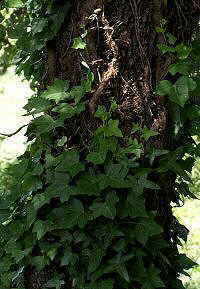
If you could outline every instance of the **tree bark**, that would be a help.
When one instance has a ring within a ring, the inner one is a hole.
[[[55,140],[66,134],[68,138],[68,147],[76,145],[83,147],[89,142],[93,133],[99,124],[93,115],[99,105],[109,106],[113,97],[117,103],[116,118],[120,119],[120,126],[125,136],[125,142],[130,136],[137,138],[137,134],[132,133],[133,123],[160,133],[145,144],[145,148],[152,146],[158,149],[174,149],[175,145],[171,140],[170,135],[172,123],[169,112],[169,107],[165,97],[160,97],[154,93],[156,85],[159,81],[170,78],[167,72],[169,65],[174,61],[170,55],[162,55],[157,47],[159,43],[165,44],[165,39],[163,35],[156,32],[155,27],[160,27],[164,18],[167,22],[166,26],[173,35],[177,37],[177,42],[185,42],[190,43],[192,38],[192,29],[198,22],[199,7],[195,1],[167,1],[167,7],[164,1],[151,0],[75,0],[72,4],[70,15],[67,15],[65,22],[56,38],[46,44],[46,70],[39,89],[44,89],[57,78],[69,81],[71,86],[78,85],[82,77],[86,74],[83,62],[89,66],[95,77],[95,81],[92,92],[87,94],[87,109],[73,122],[66,123],[65,129],[56,131],[54,136]],[[176,202],[175,181],[176,176],[172,174],[151,175],[161,187],[159,193],[146,193],[146,209],[157,211],[157,220],[164,228],[163,238],[172,245],[166,253],[172,260],[177,253],[176,239],[173,239],[172,225],[174,220],[172,214],[171,201]],[[167,283],[166,289],[172,289],[172,281],[177,278],[176,273],[173,268],[165,267],[161,259],[153,260],[161,270],[162,279]],[[30,267],[26,275],[26,289],[42,289],[44,285],[40,282],[36,284],[33,280],[40,278]],[[87,31],[86,41],[88,47],[81,52],[72,48],[73,39],[79,36]],[[136,289],[141,287],[136,283],[131,285]],[[145,165],[145,161],[141,158],[141,164]]]

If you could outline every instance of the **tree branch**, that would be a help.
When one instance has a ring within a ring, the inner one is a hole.
[[[13,133],[9,134],[0,133],[0,136],[11,137],[15,135],[21,131],[24,127],[28,126],[28,124],[22,126]]]

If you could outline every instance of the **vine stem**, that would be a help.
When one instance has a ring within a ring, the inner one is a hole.
[[[8,134],[0,133],[0,136],[11,137],[15,135],[21,131],[24,127],[28,126],[28,124],[26,124],[24,125],[19,128],[14,132],[10,134]]]

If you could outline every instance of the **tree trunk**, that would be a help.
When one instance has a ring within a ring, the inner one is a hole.
[[[157,47],[158,44],[166,44],[166,40],[162,33],[157,33],[155,27],[161,27],[166,20],[166,29],[177,38],[177,43],[183,42],[191,43],[192,29],[197,23],[198,4],[194,1],[124,0],[76,0],[71,4],[70,17],[69,13],[57,37],[47,43],[46,52],[46,70],[40,85],[41,90],[52,84],[56,78],[69,81],[71,87],[79,85],[87,70],[87,65],[93,73],[95,78],[92,91],[87,94],[87,106],[85,111],[71,121],[66,122],[64,129],[59,128],[54,134],[55,141],[66,135],[68,139],[67,147],[78,147],[84,150],[90,142],[94,132],[101,123],[93,116],[99,104],[109,109],[112,99],[116,100],[117,108],[114,114],[114,118],[119,120],[124,137],[122,145],[126,146],[129,137],[139,139],[137,132],[133,132],[133,124],[145,127],[159,134],[142,143],[146,152],[152,147],[161,150],[174,150],[177,146],[171,136],[171,132],[173,125],[169,110],[167,99],[154,93],[157,83],[161,80],[168,79],[175,81],[168,73],[168,68],[174,59],[170,54],[162,54]],[[161,253],[173,263],[173,257],[178,255],[176,232],[177,228],[172,213],[171,201],[177,203],[177,194],[175,186],[176,174],[172,173],[151,173],[150,179],[160,185],[161,191],[145,189],[145,204],[147,211],[155,211],[157,223],[161,225],[164,229],[162,237],[170,246]],[[163,261],[162,256],[155,255],[151,260],[145,259],[145,266],[154,263],[161,271],[161,278],[164,282],[167,289],[179,288],[174,285],[178,276],[175,269]],[[42,289],[46,281],[32,281],[41,277],[31,267],[26,273],[26,289]],[[85,32],[86,50],[72,49],[73,40]],[[141,157],[140,162],[141,166],[144,170],[148,165],[145,158]],[[140,282],[131,283],[130,288],[140,288]],[[115,284],[115,288],[129,288],[119,284]],[[159,157],[153,165],[156,167]],[[182,140],[178,139],[178,146]],[[68,282],[69,289],[72,283]]]

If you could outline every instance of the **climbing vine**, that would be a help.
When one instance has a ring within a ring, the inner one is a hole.
[[[175,150],[159,149],[151,146],[151,141],[160,134],[146,127],[133,123],[130,136],[126,135],[116,113],[119,105],[113,97],[106,106],[95,103],[92,107],[95,128],[85,142],[78,139],[72,141],[73,135],[67,129],[67,124],[76,122],[87,112],[88,96],[93,91],[94,75],[87,64],[83,61],[85,72],[78,86],[72,86],[70,80],[54,79],[46,89],[38,85],[42,76],[47,43],[53,39],[60,29],[70,7],[70,1],[66,1],[64,6],[60,6],[58,1],[35,1],[7,0],[2,6],[0,17],[0,40],[2,44],[1,64],[3,69],[15,61],[18,73],[23,72],[26,79],[30,80],[35,93],[28,101],[25,107],[27,115],[34,116],[27,128],[28,148],[11,170],[13,181],[9,192],[2,197],[0,205],[1,234],[0,265],[0,288],[28,288],[27,277],[30,270],[41,272],[48,271],[48,276],[43,279],[43,288],[64,288],[93,289],[132,288],[152,289],[157,288],[165,288],[168,284],[164,273],[173,270],[178,278],[172,281],[173,289],[184,288],[179,278],[183,274],[188,275],[187,270],[196,264],[185,255],[178,253],[176,246],[187,240],[187,229],[172,216],[174,227],[169,227],[170,241],[166,241],[163,225],[156,210],[149,210],[146,204],[147,195],[154,194],[159,197],[166,175],[173,174],[176,178],[174,204],[178,206],[184,197],[196,198],[188,189],[192,166],[199,153],[199,144],[195,143],[192,136],[199,134],[199,100],[200,84],[199,75],[194,66],[200,59],[199,41],[195,40],[189,45],[178,43],[176,38],[161,27],[157,27],[156,32],[164,35],[167,43],[157,45],[163,54],[173,55],[174,62],[169,67],[166,73],[176,79],[161,79],[154,93],[169,107],[172,121],[169,134],[172,142],[177,144]],[[87,49],[86,30],[84,35],[75,38],[69,44],[72,49],[82,50]]]

